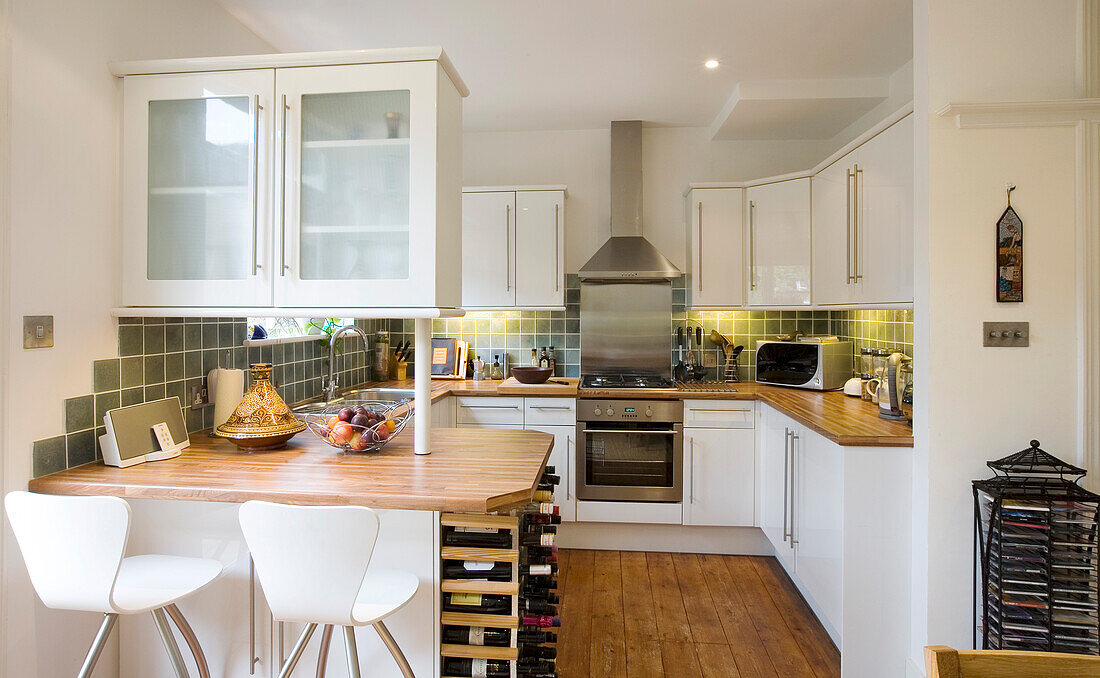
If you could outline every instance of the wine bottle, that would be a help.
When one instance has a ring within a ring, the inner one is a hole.
[[[550,563],[546,564],[533,564],[526,567],[526,574],[530,576],[549,576],[557,574],[558,570],[558,565],[555,563]]]
[[[556,525],[561,523],[561,515],[539,514],[527,514],[525,517],[526,523],[530,525]],[[551,528],[542,528],[546,531]]]
[[[445,560],[443,566],[443,579],[481,580],[492,581],[510,581],[512,577],[512,563],[501,562],[466,561]]]
[[[548,367],[550,366],[546,348],[547,347],[543,347],[540,354],[539,359],[539,367]]]
[[[523,615],[520,622],[524,626],[528,626],[544,628],[557,627],[561,627],[561,620],[555,617],[539,615]]]
[[[554,495],[552,490],[536,490],[534,493],[533,498],[535,501],[544,502],[554,502]]]
[[[561,477],[549,471],[546,471],[542,476],[539,483],[543,483],[552,485],[556,485],[560,484]]]
[[[559,507],[554,504],[546,502],[532,504],[532,512],[551,515],[559,515]]]
[[[532,348],[531,356],[530,365],[537,367],[539,362],[537,353],[537,349]]]
[[[558,557],[554,554],[545,555],[533,554],[525,552],[522,558],[522,562],[526,565],[537,565],[554,564],[558,562]]]
[[[558,594],[552,593],[550,589],[544,589],[535,587],[525,586],[520,590],[520,595],[525,598],[545,600],[547,602],[556,604],[560,602]]]
[[[557,642],[557,634],[547,631],[523,630],[517,631],[517,643],[522,644],[552,644]]]
[[[556,363],[555,350],[554,346],[550,346],[548,353],[548,366],[552,370],[556,370]]]
[[[558,678],[558,674],[554,671],[549,672],[535,671],[517,670],[517,678]]]
[[[444,643],[481,646],[506,647],[510,646],[511,634],[510,630],[475,626],[471,627],[447,625],[443,627],[442,639]]]
[[[498,660],[452,658],[447,656],[443,661],[443,668],[442,673],[449,676],[477,678],[507,678],[511,675],[509,661]]]
[[[557,609],[556,605],[550,603],[536,598],[521,598],[519,606],[521,612],[526,614],[550,616],[552,617],[557,615]]]
[[[533,657],[520,658],[516,661],[517,669],[522,668],[529,671],[554,671],[556,667],[556,662],[552,659]]]
[[[443,610],[451,612],[459,612],[483,614],[507,614],[511,612],[512,606],[512,596],[470,593],[445,593],[442,606]]]
[[[548,465],[544,467],[544,473],[548,473],[553,474],[556,472],[555,467],[554,465]]]
[[[532,546],[524,547],[524,553],[531,557],[541,558],[556,555],[558,551],[557,545],[548,547]]]
[[[556,533],[543,533],[527,532],[520,535],[519,542],[519,546],[542,546],[547,547],[555,545],[556,539]]]
[[[547,659],[551,660],[556,658],[557,649],[554,647],[546,647],[538,645],[525,644],[520,643],[518,647],[519,659],[529,658],[534,659]]]
[[[558,587],[558,581],[555,577],[539,576],[529,577],[524,575],[521,579],[521,586],[525,587],[549,590],[556,590]]]
[[[512,536],[509,530],[497,530],[483,531],[476,528],[452,528],[444,531],[443,546],[483,548],[512,548]]]

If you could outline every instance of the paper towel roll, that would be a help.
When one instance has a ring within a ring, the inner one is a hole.
[[[215,428],[226,422],[242,399],[244,391],[245,377],[245,370],[237,369],[218,368],[212,371],[212,375],[215,377],[212,388],[214,388],[214,420],[213,424]]]

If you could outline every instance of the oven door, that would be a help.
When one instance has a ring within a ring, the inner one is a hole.
[[[683,464],[683,445],[682,424],[641,424],[633,422],[579,422],[577,426],[576,494],[579,500],[646,501],[653,502],[682,502],[683,489],[682,470]]]

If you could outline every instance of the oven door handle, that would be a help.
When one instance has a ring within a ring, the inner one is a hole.
[[[664,435],[671,436],[680,435],[681,432],[669,430],[623,430],[583,429],[581,433],[616,434],[632,434],[655,435]]]

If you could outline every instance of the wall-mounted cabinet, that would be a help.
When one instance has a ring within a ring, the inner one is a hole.
[[[563,307],[565,303],[564,240],[565,190],[563,186],[549,189],[467,189],[462,195],[462,297],[464,308],[544,308]]]
[[[841,158],[813,177],[813,301],[815,305],[861,305],[911,303],[913,299],[912,229],[913,225],[913,117],[908,115]]]
[[[749,302],[753,306],[808,306],[811,302],[811,200],[810,179],[806,177],[745,188]]]
[[[686,203],[687,211],[687,230],[686,303],[689,308],[702,309],[738,308],[744,305],[744,188],[694,188],[689,191]]]
[[[438,49],[438,59],[395,61],[381,51],[371,53],[380,62],[283,68],[269,57],[234,57],[237,68],[204,72],[127,75],[124,81],[122,276],[123,306],[224,307],[459,307],[461,265],[455,254],[460,245],[461,101],[466,89],[453,81]],[[324,64],[323,55],[310,55],[309,64]],[[247,69],[250,60],[272,67]]]

